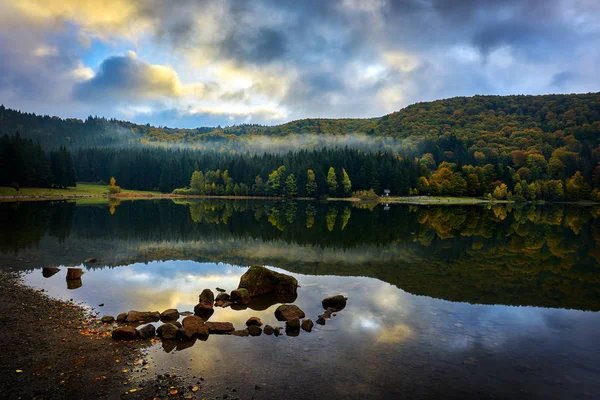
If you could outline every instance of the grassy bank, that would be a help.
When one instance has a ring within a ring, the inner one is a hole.
[[[0,199],[6,200],[37,199],[35,200],[46,199],[80,198],[99,197],[109,197],[107,185],[88,183],[77,183],[77,187],[70,187],[65,189],[53,188],[20,188],[18,191],[11,187],[0,187]],[[116,197],[150,197],[160,195],[162,193],[156,192],[123,189]]]
[[[395,203],[418,204],[434,204],[438,205],[449,204],[473,204],[496,203],[510,203],[513,201],[505,200],[488,199],[469,197],[455,197],[433,196],[412,196],[408,197],[379,197],[379,203]]]

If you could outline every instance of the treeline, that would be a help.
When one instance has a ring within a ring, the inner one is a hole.
[[[18,133],[12,136],[6,135],[0,137],[0,186],[11,186],[17,189],[21,187],[59,187],[64,188],[76,185],[76,176],[71,154],[65,147],[61,147],[56,151],[51,151],[48,156],[39,143],[29,139],[23,139]]]

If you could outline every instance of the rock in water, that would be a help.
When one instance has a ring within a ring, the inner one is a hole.
[[[313,321],[310,319],[304,319],[301,324],[301,328],[307,332],[311,332],[314,325]]]
[[[83,272],[81,268],[68,268],[67,271],[66,280],[77,280],[81,278],[83,274]]]
[[[249,326],[248,326],[247,330],[248,328],[249,335],[254,336],[259,336],[262,334],[262,330],[259,326],[253,325]]]
[[[226,290],[219,287],[218,288],[217,286],[216,291],[221,292],[221,293],[226,292]]]
[[[249,336],[249,332],[248,329],[243,329],[245,330],[236,330],[232,332],[230,332],[231,335],[236,336],[245,337]]]
[[[295,305],[280,305],[275,311],[275,317],[280,321],[287,321],[296,318],[304,318],[305,314],[300,308]]]
[[[234,303],[238,303],[244,305],[248,304],[251,301],[249,293],[247,289],[242,288],[240,289],[236,289],[231,292],[230,301]]]
[[[137,332],[135,328],[130,326],[126,326],[122,327],[119,327],[114,329],[111,333],[113,340],[133,340],[137,339]]]
[[[271,293],[283,296],[296,296],[297,292],[298,282],[294,277],[273,271],[261,266],[252,266],[240,279],[238,289],[244,288],[248,290],[248,293],[251,297],[264,294]]]
[[[259,326],[259,327],[263,325],[262,321],[257,317],[250,317],[246,322],[246,326]]]
[[[200,339],[204,339],[208,338],[209,334],[208,330],[205,326],[204,321],[200,317],[196,316],[188,316],[183,319],[183,329],[180,333],[182,338],[186,340],[190,340],[195,337]]]
[[[266,335],[272,335],[274,333],[274,329],[273,327],[269,325],[265,325],[264,330],[263,330]]]
[[[116,317],[117,322],[126,322],[126,321],[128,314],[129,313],[120,313],[119,315],[118,313],[117,319]]]
[[[97,259],[95,258],[89,258],[85,260],[84,259],[84,263],[96,263],[97,261]]]
[[[326,309],[330,308],[335,312],[339,311],[345,308],[346,304],[347,298],[342,295],[338,295],[334,296],[328,297],[322,300],[322,305],[324,309]]]
[[[115,320],[116,319],[112,316],[104,316],[101,318],[101,322],[106,324],[113,323]]]
[[[215,299],[217,301],[221,301],[226,302],[224,301],[229,301],[230,297],[230,295],[226,293],[220,292],[222,293],[218,293]]]
[[[178,336],[178,332],[180,329],[175,325],[171,323],[165,323],[158,328],[156,332],[158,336],[165,340],[173,340],[177,338]]]
[[[327,308],[324,313],[318,316],[317,323],[317,324],[324,325],[326,320],[331,318],[331,314],[335,311],[331,308]]]
[[[209,289],[204,289],[200,295],[199,296],[199,303],[206,304],[213,304],[215,299],[213,292]]]
[[[177,309],[167,309],[160,314],[160,319],[163,320],[177,320],[180,316],[180,314]]]
[[[152,312],[141,312],[133,310],[128,312],[127,316],[126,321],[131,323],[136,322],[156,322],[160,320],[160,314],[158,311]]]
[[[143,339],[148,339],[153,337],[156,335],[156,331],[155,327],[151,324],[149,324],[139,329],[137,329],[137,334],[138,338]]]
[[[44,278],[48,278],[54,275],[60,271],[61,270],[57,267],[45,267],[43,268],[42,269],[42,274]]]
[[[231,332],[235,330],[232,323],[228,322],[207,322],[203,325],[208,329],[210,333],[219,334],[225,334]]]
[[[298,336],[299,334],[300,328],[301,326],[299,318],[292,318],[294,319],[287,320],[285,329],[287,337],[288,336]]]

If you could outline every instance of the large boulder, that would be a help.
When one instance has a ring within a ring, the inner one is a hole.
[[[148,339],[154,337],[156,334],[156,329],[153,324],[148,324],[141,328],[137,329],[137,334],[138,338],[143,339]]]
[[[277,308],[274,313],[277,320],[282,321],[287,321],[296,318],[304,318],[305,314],[300,308],[295,305],[291,305],[282,305]]]
[[[341,310],[345,308],[346,306],[347,298],[342,295],[338,295],[334,296],[328,297],[322,300],[322,305],[324,309],[326,309],[330,308],[334,311],[336,312]]]
[[[166,323],[160,326],[159,326],[156,332],[158,336],[165,340],[173,340],[178,338],[180,328],[179,328],[175,325],[171,323]]]
[[[251,266],[247,272],[242,275],[237,289],[243,288],[248,290],[250,297],[272,293],[278,296],[287,297],[297,296],[298,281],[294,277],[273,271],[261,266]]]
[[[228,322],[206,322],[204,325],[208,330],[210,334],[226,334],[234,331],[235,329],[232,323]]]
[[[111,333],[113,341],[114,340],[133,340],[137,339],[137,332],[135,328],[130,326],[122,326],[124,327],[119,327],[114,329]]]
[[[160,314],[160,319],[163,320],[177,320],[180,316],[180,314],[177,309],[167,309]]]
[[[232,291],[230,297],[230,301],[234,303],[238,303],[239,304],[244,305],[248,304],[251,300],[248,290],[244,288],[240,288],[242,289],[237,289]]]
[[[132,310],[127,313],[126,322],[132,323],[139,322],[156,322],[160,320],[160,313],[157,311],[151,312],[147,311],[143,312]]]

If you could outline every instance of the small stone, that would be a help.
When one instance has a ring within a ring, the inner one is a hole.
[[[113,323],[115,320],[116,319],[112,316],[104,316],[101,318],[101,322],[107,324]]]
[[[160,319],[163,320],[177,320],[180,316],[180,312],[176,309],[167,309],[160,314]]]
[[[302,321],[301,326],[302,329],[307,332],[311,332],[314,326],[314,324],[312,320],[310,319],[306,319]]]
[[[216,291],[221,292],[221,293],[226,292],[226,290],[218,287],[217,286]]]
[[[230,333],[231,335],[235,336],[244,337],[249,336],[249,332],[248,329],[243,329],[245,330],[236,330]]]
[[[342,295],[338,295],[334,296],[328,297],[322,300],[322,305],[324,309],[326,309],[330,308],[335,312],[339,311],[345,308],[346,306],[347,298]]]
[[[225,334],[231,332],[235,330],[232,323],[228,322],[205,322],[205,326],[209,331],[209,333],[220,334]]]
[[[158,311],[152,312],[141,312],[132,310],[128,312],[126,322],[156,322],[160,320],[160,314]]]
[[[154,337],[156,334],[156,330],[154,326],[155,325],[149,324],[139,329],[137,329],[137,334],[138,338],[143,339],[148,339]]]
[[[295,305],[282,305],[277,308],[274,313],[277,320],[282,321],[287,321],[296,318],[304,318],[305,314],[300,308]]]
[[[262,321],[257,317],[250,317],[246,322],[246,326],[259,326],[259,327],[263,325]]]
[[[269,325],[265,325],[264,329],[263,330],[266,335],[272,335],[274,333],[274,329],[273,327]]]

